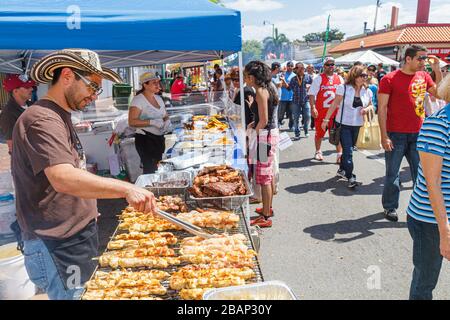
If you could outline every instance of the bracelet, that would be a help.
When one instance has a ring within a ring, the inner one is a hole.
[[[329,122],[331,120],[327,119],[322,120],[325,122]]]

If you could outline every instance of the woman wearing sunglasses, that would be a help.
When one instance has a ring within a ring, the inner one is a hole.
[[[326,130],[329,120],[331,116],[337,108],[339,109],[335,119],[336,125],[341,127],[340,136],[340,140],[343,150],[342,157],[337,175],[348,180],[348,187],[353,188],[360,184],[353,173],[354,167],[352,155],[354,146],[356,142],[360,128],[364,122],[364,117],[372,108],[371,96],[367,87],[367,77],[368,79],[367,69],[363,66],[354,66],[349,72],[345,84],[338,86],[336,93],[336,97],[332,105],[328,111],[322,125],[322,129]]]

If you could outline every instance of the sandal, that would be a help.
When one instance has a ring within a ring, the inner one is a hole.
[[[324,159],[321,151],[316,151],[314,158],[315,160],[319,161],[323,161]]]
[[[249,198],[249,203],[252,204],[258,204],[262,202],[263,201],[256,198]]]
[[[250,224],[252,226],[258,226],[261,228],[268,228],[272,227],[272,220],[268,219],[267,219],[263,216],[261,216],[256,219],[251,221]]]
[[[255,214],[256,212],[257,214],[262,216],[263,214],[263,208],[256,208],[255,210]],[[274,217],[274,212],[272,207],[270,210],[270,215],[267,217]]]

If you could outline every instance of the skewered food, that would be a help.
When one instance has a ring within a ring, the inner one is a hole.
[[[147,239],[151,239],[166,238],[170,245],[171,244],[175,244],[177,241],[177,239],[172,232],[152,232],[148,233],[134,232],[129,232],[131,233],[127,233],[116,235],[113,240],[136,240]]]
[[[244,184],[243,178],[238,170],[236,170],[231,167],[226,165],[220,166],[206,167],[198,173],[198,174],[194,179],[193,186],[189,190],[194,196],[199,198],[208,197],[218,197],[239,195],[243,195],[247,194],[247,190]]]
[[[118,250],[110,251],[103,253],[102,257],[108,256],[123,257],[125,258],[130,257],[139,257],[152,256],[171,257],[175,257],[175,250],[167,247],[151,247],[149,248],[142,248],[134,249]]]
[[[147,216],[142,216],[135,218],[130,218],[124,219],[123,223],[120,223],[118,228],[121,230],[128,230],[134,232],[153,232],[158,231],[177,230],[181,230],[181,228],[163,219]]]
[[[87,290],[83,296],[83,300],[95,300],[127,298],[151,298],[152,295],[165,295],[167,292],[166,288],[165,288],[156,280],[159,283],[156,285],[147,285],[129,288],[113,288],[94,290]]]
[[[170,213],[187,212],[188,210],[187,204],[185,202],[181,197],[177,196],[160,196],[157,201],[157,205],[160,210],[165,211]],[[186,186],[185,182],[182,186]]]
[[[214,238],[206,239],[197,236],[193,237],[189,237],[182,240],[181,243],[181,247],[190,246],[196,246],[219,245],[237,245],[246,244],[247,240],[246,236],[242,234],[226,235],[222,234],[220,235],[216,235]]]
[[[245,284],[245,281],[254,277],[255,275],[254,271],[248,267],[244,268],[228,268],[216,269],[207,265],[190,265],[182,268],[171,276],[170,283],[170,287],[175,290],[212,287],[222,287]]]
[[[177,217],[182,220],[190,223],[200,227],[208,227],[220,229],[235,228],[238,226],[239,216],[232,212],[228,211],[218,211],[212,210],[206,211],[202,210],[200,211],[192,210],[194,211],[177,214]]]
[[[115,271],[107,272],[98,271],[93,279],[86,283],[86,288],[89,290],[98,290],[103,289],[133,287],[139,286],[140,287],[144,286],[148,287],[152,286],[158,288],[161,286],[159,280],[168,279],[169,275],[166,271],[152,270],[143,270],[135,272],[116,270]]]
[[[114,240],[109,242],[107,246],[108,250],[113,250],[128,249],[135,248],[143,248],[162,247],[170,245],[176,244],[177,240],[175,237],[171,238],[160,237],[160,238],[151,239],[129,240]]]
[[[215,251],[205,251],[200,254],[185,254],[180,257],[182,261],[184,261],[195,264],[201,264],[219,262],[223,262],[224,264],[228,264],[228,266],[236,266],[236,265],[252,267],[253,265],[253,258],[257,254],[252,250],[250,250],[245,253],[239,252],[225,252],[217,250]]]
[[[110,255],[104,255],[99,258],[99,263],[101,267],[106,267],[108,266],[115,269],[119,268],[134,268],[138,267],[159,268],[166,268],[172,265],[179,265],[181,262],[179,258],[171,257],[156,257],[152,256],[132,257],[128,257],[124,258],[116,256]]]
[[[179,293],[181,299],[186,300],[201,300],[203,299],[203,295],[207,290],[214,289],[214,288],[210,287],[212,288],[206,288],[186,289],[182,289]]]

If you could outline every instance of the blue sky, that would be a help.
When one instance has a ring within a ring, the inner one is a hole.
[[[326,17],[331,13],[331,28],[338,28],[349,36],[362,33],[364,21],[368,21],[368,27],[372,29],[374,22],[376,0],[258,0],[222,0],[225,6],[241,11],[243,27],[243,40],[253,39],[260,40],[272,34],[272,25],[263,26],[263,21],[267,20],[274,24],[280,32],[285,33],[290,40],[301,39],[304,34],[326,30]],[[381,29],[386,24],[390,23],[392,5],[395,5],[400,8],[399,19],[399,24],[410,23],[415,23],[417,0],[394,0],[390,1],[384,0],[378,16],[377,29]],[[431,0],[430,23],[450,23],[450,0]]]

